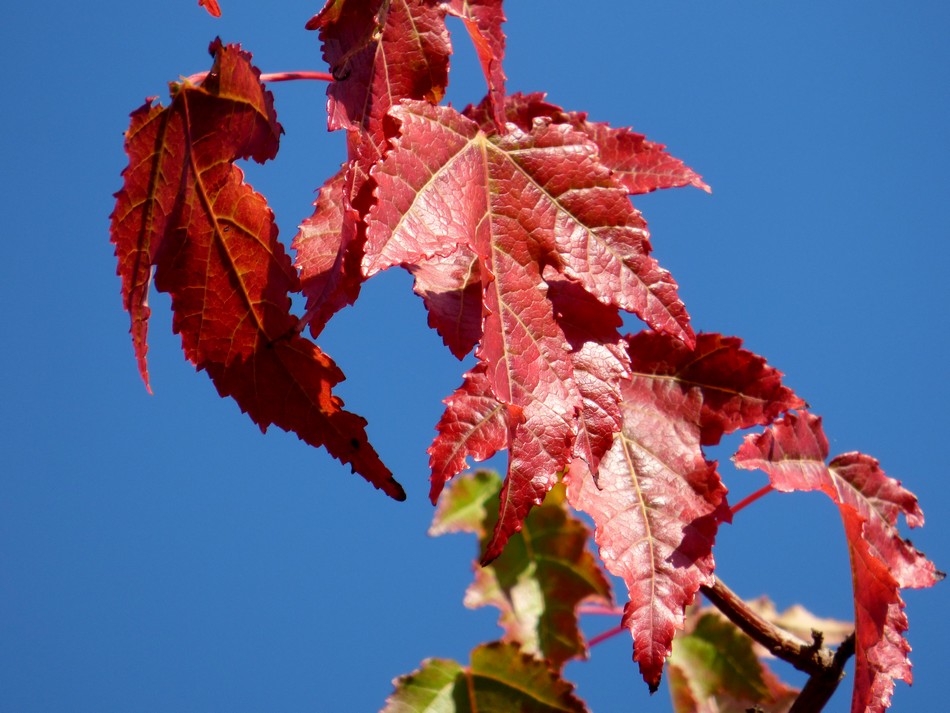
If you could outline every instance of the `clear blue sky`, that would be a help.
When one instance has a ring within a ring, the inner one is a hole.
[[[330,458],[275,430],[265,437],[182,358],[163,297],[155,297],[150,358],[155,396],[147,396],[136,372],[107,232],[113,192],[119,188],[127,114],[149,95],[167,96],[166,81],[208,68],[207,45],[215,35],[244,44],[264,71],[323,68],[315,35],[302,29],[320,2],[222,0],[223,19],[214,21],[193,0],[9,3],[0,26],[0,56],[8,81],[0,103],[0,205],[2,212],[0,399],[0,712],[375,711],[383,705],[393,677],[414,669],[427,655],[465,659],[474,644],[497,637],[494,611],[468,612],[461,603],[476,546],[469,537],[428,538],[427,448],[444,399],[458,384],[463,369],[425,326],[424,310],[397,270],[369,282],[358,305],[339,316],[320,342],[350,377],[340,390],[349,408],[369,418],[371,439],[409,492],[408,503],[392,503]],[[946,469],[950,284],[950,150],[950,4],[935,0],[899,4],[874,0],[683,3],[613,0],[579,3],[509,1],[509,91],[547,90],[552,101],[646,133],[701,173],[715,192],[682,189],[637,200],[652,228],[657,257],[675,274],[697,329],[735,334],[787,374],[787,382],[824,417],[834,453],[863,449],[919,495],[929,524],[912,538],[943,569],[950,568],[950,492]],[[723,579],[744,596],[770,593],[781,608],[799,600],[821,615],[850,618],[849,578],[840,524],[832,505],[817,495],[767,497],[722,531],[716,556]],[[248,170],[249,180],[270,199],[286,240],[308,213],[313,191],[343,158],[342,138],[325,132],[324,85],[298,82],[274,87],[278,115],[287,132],[277,162]],[[916,684],[897,686],[894,711],[940,710],[946,700],[947,584],[907,595]],[[567,674],[596,713],[667,710],[666,689],[650,699],[630,660],[630,640],[620,636],[594,650],[591,662],[570,665]],[[462,53],[448,97],[461,106],[484,93],[465,38],[457,37]],[[732,472],[722,451],[724,476],[737,496],[763,484],[763,475]],[[847,694],[828,710],[847,711]]]

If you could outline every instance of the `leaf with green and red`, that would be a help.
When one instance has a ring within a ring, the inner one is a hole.
[[[491,108],[490,114],[496,131],[503,134],[505,130],[505,76],[502,65],[505,49],[505,36],[502,30],[502,26],[506,19],[502,8],[502,0],[450,0],[444,3],[449,13],[461,19],[473,43],[488,85],[486,100]]]
[[[573,693],[573,686],[551,670],[546,663],[520,651],[514,645],[497,642],[476,647],[472,652],[470,665],[465,667],[450,659],[426,659],[420,669],[395,681],[395,689],[381,713],[488,713],[502,711],[518,711],[522,713],[587,713],[587,708]]]
[[[744,713],[751,710],[766,710],[772,713],[783,713],[791,707],[799,691],[783,684],[756,654],[752,640],[722,616],[712,612],[702,614],[677,637],[668,664],[668,683],[675,713]]]
[[[423,298],[428,314],[428,323],[442,338],[444,343],[458,359],[464,358],[480,341],[482,333],[482,289],[479,262],[476,256],[464,246],[458,246],[454,252],[448,255],[420,261],[407,267],[414,278],[413,292]]]
[[[263,430],[273,423],[315,446],[321,446],[395,499],[406,497],[367,441],[364,419],[345,411],[331,389],[344,378],[337,366],[313,344],[293,333],[297,320],[290,312],[290,292],[299,291],[298,276],[277,237],[277,228],[264,199],[247,185],[234,161],[250,156],[261,162],[276,155],[280,131],[270,93],[265,90],[248,54],[217,42],[211,46],[216,60],[211,72],[199,87],[188,83],[172,86],[172,103],[166,108],[149,103],[134,113],[127,141],[130,164],[113,215],[112,234],[123,282],[123,296],[132,314],[134,341],[140,364],[144,365],[147,277],[154,262],[156,288],[172,295],[173,329],[181,335],[186,357],[200,369],[207,370],[221,396],[232,396]]]
[[[512,537],[503,553],[489,565],[476,569],[474,582],[466,592],[465,602],[468,607],[496,606],[501,612],[499,623],[505,631],[505,640],[519,643],[523,651],[544,657],[557,669],[568,659],[586,656],[586,647],[578,625],[577,606],[584,601],[595,601],[609,606],[611,600],[609,583],[587,546],[590,534],[585,524],[570,513],[564,501],[564,488],[557,486],[548,494],[542,506],[532,510],[525,520],[523,529]],[[494,528],[497,514],[488,504],[497,501],[503,482],[496,472],[480,471],[467,474],[454,481],[440,499],[430,534],[469,532],[477,535],[483,548]]]
[[[550,119],[553,123],[569,125],[585,134],[599,149],[601,162],[614,172],[614,177],[632,194],[642,194],[661,189],[691,185],[707,192],[712,191],[698,174],[667,152],[664,145],[652,142],[629,128],[614,128],[605,123],[590,122],[585,112],[567,112],[560,107],[546,101],[544,93],[516,94],[505,97],[504,119],[515,124],[524,131],[529,131],[535,119]],[[494,122],[493,107],[486,98],[480,105],[466,108],[463,113],[489,131]]]
[[[691,350],[681,342],[665,335],[644,331],[626,338],[633,371],[638,377],[676,381],[685,390],[695,387],[702,391],[703,402],[700,420],[702,445],[717,445],[723,435],[758,425],[769,425],[783,412],[804,407],[805,403],[781,383],[782,373],[766,364],[765,359],[741,347],[741,339],[712,333],[698,334],[695,347]]]
[[[360,269],[361,251],[358,245],[359,218],[345,196],[345,169],[341,169],[320,188],[313,214],[301,224],[292,244],[297,256],[295,263],[300,272],[303,293],[307,298],[305,315],[301,319],[301,324],[308,324],[313,337],[317,337],[332,316],[344,307],[354,303],[359,293],[362,280]]]
[[[902,634],[908,626],[899,589],[929,587],[944,577],[930,561],[901,536],[897,528],[898,515],[903,514],[911,527],[923,525],[923,515],[914,496],[881,470],[877,461],[862,453],[848,453],[837,457],[826,465],[829,448],[819,417],[803,412],[788,415],[762,433],[748,436],[734,457],[737,468],[764,470],[768,475],[773,488],[784,492],[818,490],[828,495],[837,504],[844,524],[852,565],[856,620],[856,683],[852,704],[852,711],[883,711],[889,705],[895,679],[911,682],[911,668],[907,655],[910,649]]]
[[[714,564],[712,549],[726,493],[713,464],[704,459],[700,445],[701,394],[696,388],[685,392],[675,382],[636,378],[622,384],[624,426],[600,464],[596,483],[588,467],[576,459],[566,477],[569,502],[577,509],[589,514],[595,522],[595,539],[607,569],[624,580],[629,594],[622,622],[631,632],[634,643],[634,658],[651,690],[657,690],[676,630],[683,627],[686,607],[692,602],[700,586],[712,583]]]

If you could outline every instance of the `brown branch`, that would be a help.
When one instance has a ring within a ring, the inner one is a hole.
[[[842,642],[835,653],[831,667],[823,672],[812,675],[808,680],[796,699],[788,713],[816,713],[822,710],[836,690],[838,685],[844,676],[844,667],[848,659],[855,653],[855,637],[853,632]]]
[[[739,596],[717,579],[713,585],[701,587],[701,591],[725,616],[755,641],[772,653],[810,676],[810,677],[788,713],[816,713],[824,707],[835,691],[844,674],[844,666],[855,650],[855,641],[853,632],[834,652],[823,646],[823,635],[819,632],[813,632],[813,641],[808,643],[771,623],[750,608]]]

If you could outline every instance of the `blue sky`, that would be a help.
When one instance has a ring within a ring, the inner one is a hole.
[[[9,79],[0,106],[0,197],[5,253],[0,265],[0,313],[5,330],[0,372],[0,712],[79,711],[371,711],[380,709],[395,677],[431,655],[466,659],[472,646],[497,636],[493,613],[462,608],[475,543],[463,536],[428,539],[427,448],[444,399],[458,384],[463,370],[430,330],[406,275],[392,270],[368,283],[358,304],[337,317],[320,342],[349,376],[340,391],[349,408],[369,418],[372,441],[409,492],[408,503],[391,502],[325,455],[276,430],[264,436],[182,358],[163,296],[155,296],[150,359],[155,396],[147,396],[136,371],[107,232],[113,192],[119,189],[128,113],[175,78],[207,69],[209,40],[241,41],[264,71],[323,68],[315,35],[302,29],[320,2],[222,0],[223,19],[213,20],[191,0],[156,3],[48,1],[6,7],[0,30],[0,59]],[[547,91],[551,101],[619,126],[629,125],[662,143],[705,177],[714,194],[684,188],[636,200],[652,228],[657,257],[676,277],[697,329],[735,334],[786,374],[786,381],[824,417],[833,452],[865,450],[919,496],[929,524],[912,538],[945,571],[950,565],[950,496],[942,448],[950,428],[948,370],[950,135],[950,6],[942,2],[673,2],[605,0],[587,3],[509,1],[509,91]],[[799,601],[823,616],[850,618],[850,581],[838,515],[820,495],[766,497],[721,532],[716,557],[723,580],[746,597],[769,593],[781,608]],[[276,162],[248,169],[249,181],[269,198],[287,241],[308,212],[314,191],[343,159],[342,137],[325,133],[324,85],[293,82],[273,87],[285,136]],[[947,598],[945,585],[907,595],[916,684],[897,686],[894,711],[937,710],[945,702]],[[618,636],[566,671],[594,712],[668,710],[665,690],[650,699],[630,660],[630,640]],[[480,98],[484,89],[465,39],[456,33],[459,54],[448,96],[458,106]],[[725,449],[717,455],[735,498],[762,485],[764,475],[732,472]],[[586,629],[595,634],[611,624],[598,619]],[[848,710],[845,693],[828,710]]]

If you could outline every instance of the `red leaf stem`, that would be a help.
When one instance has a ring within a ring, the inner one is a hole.
[[[733,516],[740,511],[766,495],[774,489],[771,485],[767,485],[749,495],[730,508],[730,511]]]
[[[259,78],[262,83],[302,80],[311,80],[333,82],[334,80],[332,74],[324,72],[305,70],[298,71],[290,71],[271,73],[262,73]],[[207,76],[209,72],[200,72],[186,77],[186,81],[193,84],[197,84],[203,81]]]

